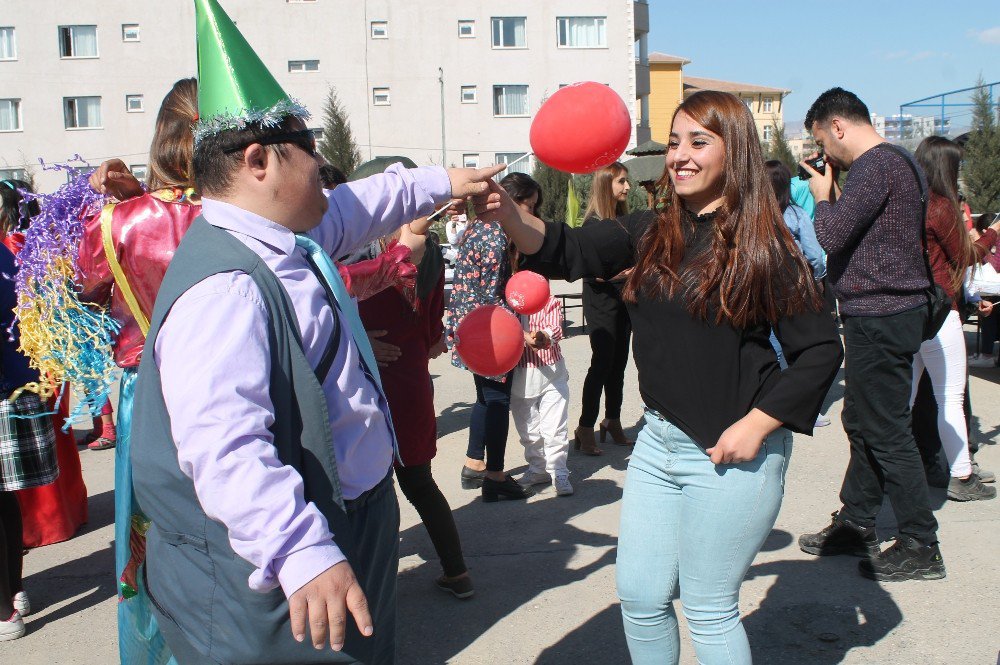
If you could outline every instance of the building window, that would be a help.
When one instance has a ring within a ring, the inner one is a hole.
[[[26,169],[20,168],[6,168],[4,169],[0,169],[0,180],[18,180],[28,182],[28,175]]]
[[[17,56],[15,27],[0,27],[0,60],[16,60]]]
[[[478,102],[477,95],[477,86],[473,85],[461,86],[461,102],[464,104],[472,104]]]
[[[290,60],[288,63],[288,72],[314,72],[319,71],[319,60]]]
[[[749,110],[752,112],[754,111],[754,99],[751,97],[747,97],[743,99],[743,100]]]
[[[122,40],[125,42],[140,42],[140,28],[139,24],[122,24]]]
[[[526,48],[526,17],[492,17],[492,44],[493,48]]]
[[[475,38],[475,20],[458,20],[458,34],[459,38]]]
[[[463,167],[468,168],[479,168],[480,160],[480,156],[477,152],[476,154],[463,154]]]
[[[129,169],[132,173],[135,178],[141,181],[145,181],[148,176],[148,166],[145,164],[133,164],[129,165]]]
[[[770,97],[765,97],[763,100],[763,113],[772,113],[772,107],[773,99]]]
[[[494,116],[501,117],[523,117],[528,115],[528,85],[495,85],[493,89],[494,109]]]
[[[508,153],[496,153],[496,164],[507,164],[508,168],[497,176],[498,178],[513,172],[518,172],[527,174],[531,174],[530,160],[525,152],[510,152]]]
[[[773,126],[769,125],[765,125],[763,128],[763,142],[770,142],[773,137]]]
[[[97,29],[95,25],[80,25],[76,26],[59,26],[60,52],[62,58],[98,58]]]
[[[373,105],[380,106],[386,106],[390,105],[390,88],[386,87],[377,87],[373,89]]]
[[[564,48],[607,48],[606,17],[562,17],[557,19],[558,33],[558,46]]]
[[[101,114],[101,97],[97,96],[90,97],[74,97],[64,98],[65,128],[70,129],[97,128],[102,127]]]
[[[20,99],[0,99],[0,132],[20,131],[22,129],[21,125],[20,110]]]
[[[144,100],[143,95],[139,94],[133,95],[126,95],[126,111],[130,113],[144,112]]]
[[[314,140],[317,145],[322,141],[324,132],[323,128],[309,128],[313,135]]]
[[[388,25],[387,21],[371,21],[371,39],[388,39]]]

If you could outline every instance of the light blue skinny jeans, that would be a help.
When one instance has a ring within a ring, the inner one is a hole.
[[[634,665],[679,663],[680,637],[673,602],[679,596],[700,665],[749,665],[752,661],[748,640],[740,619],[738,604],[740,584],[774,524],[780,508],[792,438],[791,432],[781,428],[767,438],[754,461],[716,466],[690,436],[647,409],[645,426],[639,434],[627,472],[622,509],[616,573],[626,638]]]

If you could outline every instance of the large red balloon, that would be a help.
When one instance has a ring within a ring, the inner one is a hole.
[[[536,157],[546,164],[560,171],[580,174],[593,172],[616,161],[628,145],[632,131],[632,122],[628,109],[622,99],[608,85],[592,82],[581,82],[561,88],[546,100],[533,120],[530,131],[530,142]]]
[[[525,315],[530,315],[542,310],[551,295],[548,282],[542,275],[529,271],[518,271],[508,281],[505,291],[506,300],[515,312]]]
[[[482,376],[497,376],[504,375],[516,366],[523,352],[525,341],[520,321],[512,314],[500,306],[490,305],[477,307],[463,318],[456,329],[454,347],[460,357],[471,371]]]

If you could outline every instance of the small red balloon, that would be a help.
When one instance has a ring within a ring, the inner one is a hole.
[[[505,293],[506,300],[515,312],[525,315],[530,315],[542,310],[551,295],[548,282],[542,275],[529,271],[521,271],[514,274],[509,280],[506,286]]]
[[[519,319],[499,305],[479,306],[462,319],[456,329],[454,347],[459,356],[470,370],[482,376],[497,376],[504,375],[516,366],[523,352],[524,342],[523,332]]]
[[[593,82],[581,82],[561,88],[545,101],[533,120],[530,131],[530,142],[536,157],[546,164],[560,171],[580,174],[591,173],[616,161],[628,146],[632,131],[632,120],[627,107],[619,95],[606,85]]]

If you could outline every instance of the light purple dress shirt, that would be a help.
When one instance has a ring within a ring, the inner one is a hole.
[[[181,470],[191,479],[207,516],[226,525],[233,550],[256,568],[248,580],[250,588],[264,592],[281,586],[287,597],[331,566],[345,559],[317,506],[304,500],[303,480],[297,471],[279,461],[268,428],[274,418],[269,392],[270,362],[265,305],[253,280],[243,272],[215,274],[194,286],[177,300],[161,328],[154,349]],[[333,332],[333,316],[340,316],[342,333],[335,361],[323,385],[333,436],[333,446],[345,500],[353,499],[377,485],[389,473],[393,453],[386,403],[359,365],[361,355],[349,331],[347,319],[335,311],[290,230],[239,207],[203,197],[202,214],[209,223],[226,230],[262,258],[278,277],[291,299],[301,331],[305,357],[315,369]],[[396,165],[381,174],[328,191],[329,209],[319,226],[308,234],[333,256],[338,256],[428,213],[451,196],[451,184],[444,168],[428,167],[408,170]]]

